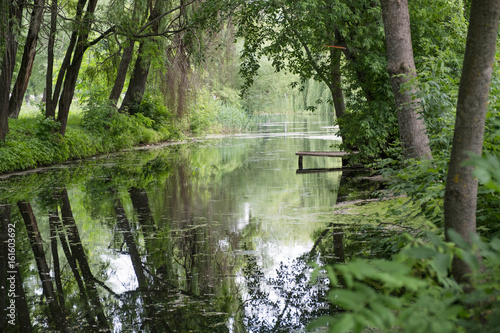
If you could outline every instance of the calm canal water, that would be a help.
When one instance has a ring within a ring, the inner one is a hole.
[[[310,320],[332,310],[323,300],[327,287],[307,283],[311,271],[305,262],[319,259],[310,252],[314,245],[313,235],[332,223],[332,212],[336,203],[341,172],[331,172],[298,174],[296,151],[333,150],[338,143],[331,116],[264,117],[256,133],[198,140],[194,143],[131,151],[55,167],[42,172],[0,180],[0,210],[3,245],[0,254],[2,288],[0,298],[4,313],[0,320],[0,331],[26,332],[77,331],[146,332],[301,332]],[[304,157],[304,169],[340,167],[339,158]],[[8,309],[13,299],[15,303],[14,314]]]

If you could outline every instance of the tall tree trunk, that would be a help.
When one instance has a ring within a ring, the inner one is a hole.
[[[145,51],[145,45],[146,41],[141,41],[139,48],[139,52],[134,68],[132,75],[130,79],[128,88],[121,106],[120,108],[120,112],[125,112],[134,113],[130,107],[135,105],[139,105],[142,101],[145,90],[147,78],[149,73],[150,63],[148,56]]]
[[[119,110],[121,112],[133,112],[130,108],[134,105],[139,105],[142,101],[145,89],[151,61],[146,51],[146,46],[147,40],[143,40],[140,44],[138,54],[132,75],[130,79],[128,88],[121,106]],[[152,32],[155,33],[159,31],[159,15],[158,8],[160,1],[157,1],[154,8],[150,8],[150,14],[148,19],[148,23],[152,23]]]
[[[71,63],[71,57],[75,48],[78,36],[78,30],[74,29],[72,32],[67,49],[59,70],[53,93],[48,87],[52,87],[52,74],[49,78],[49,71],[53,73],[53,44],[51,50],[49,44],[48,55],[48,68],[46,81],[47,93],[46,116],[47,118],[51,117],[55,118],[57,106],[61,92],[61,90],[66,72]],[[51,16],[51,34],[49,37],[49,43],[51,38],[55,38],[57,19],[57,0],[53,0],[51,8],[52,11]],[[81,20],[83,13],[83,9],[87,1],[88,0],[78,0],[76,12],[74,20],[77,21]],[[49,101],[49,96],[50,98],[50,104]]]
[[[11,41],[13,38],[12,34],[8,31],[7,36],[1,38],[5,38],[5,46],[4,55],[2,61],[0,79],[0,140],[4,139],[9,131],[8,116],[8,104],[10,92],[10,86],[12,79],[12,73],[10,69],[15,61],[15,55],[12,49],[12,43]]]
[[[112,89],[109,98],[109,99],[115,107],[117,104],[125,83],[126,77],[127,72],[132,58],[135,41],[129,40],[129,45],[124,48],[117,72],[117,75]]]
[[[335,110],[335,114],[337,119],[342,118],[345,112],[345,106],[344,99],[341,82],[341,52],[339,49],[331,48],[330,51],[330,62],[331,70],[330,68],[331,81],[329,87],[331,92]],[[335,28],[335,39],[332,45],[337,45],[340,41],[340,34]]]
[[[404,154],[406,158],[432,158],[424,121],[419,114],[420,107],[418,101],[414,99],[417,89],[414,82],[417,76],[415,67],[411,40],[410,21],[407,0],[381,0],[383,18],[386,41],[386,46],[388,62],[388,70],[394,95],[398,118],[400,138]]]
[[[59,101],[59,103],[57,119],[60,124],[59,132],[63,137],[65,134],[70,106],[73,98],[77,80],[84,54],[88,46],[88,39],[91,26],[93,22],[93,16],[98,0],[89,0],[86,12],[82,20],[83,27],[79,30],[78,42],[76,44],[75,49],[71,63],[67,69],[62,92]]]
[[[52,0],[51,5],[51,12],[50,27],[48,43],[47,52],[47,63],[46,82],[46,86],[44,92],[44,96],[46,105],[45,110],[45,117],[55,119],[55,110],[57,102],[53,100],[52,91],[53,72],[54,56],[54,51],[55,37],[57,26],[57,8],[58,4],[57,0]]]
[[[495,56],[500,10],[500,0],[472,0],[466,48],[459,91],[455,126],[451,156],[447,177],[444,201],[444,215],[446,236],[449,241],[448,230],[455,230],[467,241],[471,241],[471,236],[476,233],[476,216],[478,183],[473,174],[473,166],[464,166],[463,162],[469,160],[469,152],[479,156],[482,151],[487,106]],[[458,281],[467,282],[466,274],[470,272],[470,267],[463,261],[455,259],[452,266],[453,274]]]
[[[16,118],[18,117],[23,100],[29,81],[32,71],[33,63],[36,55],[36,51],[39,31],[43,18],[45,0],[35,0],[33,6],[28,32],[25,43],[23,55],[18,75],[12,91],[9,103],[9,116]]]
[[[17,47],[16,35],[15,31],[18,29],[14,26],[21,23],[23,6],[24,2],[16,0],[11,0],[9,1],[2,1],[1,8],[0,8],[2,12],[1,17],[3,21],[1,26],[3,31],[0,31],[0,37],[3,41],[2,46],[4,47],[0,70],[1,70],[0,77],[0,140],[4,140],[9,130],[8,120],[10,91],[16,59]]]

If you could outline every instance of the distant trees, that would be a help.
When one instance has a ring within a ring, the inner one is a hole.
[[[238,37],[244,38],[242,73],[246,80],[246,84],[250,85],[259,68],[258,61],[260,57],[265,56],[271,59],[277,71],[286,70],[299,75],[302,81],[312,78],[325,83],[331,90],[331,102],[334,106],[344,145],[359,148],[365,156],[384,156],[388,144],[395,140],[399,127],[400,139],[406,157],[430,157],[431,153],[424,122],[418,112],[419,104],[415,96],[416,72],[411,45],[411,36],[407,2],[383,1],[381,7],[372,1],[325,1],[315,0],[304,2],[288,1],[270,2],[262,1],[242,3],[237,14]],[[386,38],[382,35],[383,23],[386,23]],[[413,82],[409,91],[409,82]],[[398,111],[396,118],[395,107]]]

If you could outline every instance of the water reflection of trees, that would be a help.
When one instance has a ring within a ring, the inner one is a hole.
[[[60,331],[67,331],[77,323],[79,327],[86,327],[93,330],[108,331],[110,325],[98,292],[96,284],[105,285],[96,279],[92,273],[72,211],[67,191],[64,187],[53,194],[52,200],[48,199],[49,213],[50,245],[52,260],[51,264],[47,261],[48,255],[44,248],[44,244],[35,214],[30,203],[26,201],[19,201],[17,204],[26,228],[28,239],[30,243],[42,286],[44,296],[50,315],[45,325]],[[72,275],[71,279],[67,273],[63,279],[70,282],[64,289],[58,244],[62,249]],[[69,286],[75,283],[78,288],[78,297],[75,297],[73,290]],[[73,301],[69,304],[68,300]]]
[[[309,270],[305,256],[295,262],[281,264],[273,278],[265,278],[255,256],[235,254],[242,244],[260,238],[264,232],[258,228],[258,219],[249,215],[244,228],[238,224],[239,216],[219,214],[226,210],[236,211],[234,196],[244,197],[257,177],[258,170],[245,180],[241,174],[251,172],[237,165],[223,164],[205,168],[202,155],[199,164],[189,156],[177,154],[173,156],[159,156],[146,161],[119,163],[90,171],[77,182],[74,175],[68,174],[64,181],[53,181],[54,185],[22,200],[13,200],[11,211],[0,205],[0,214],[19,220],[18,233],[19,250],[25,248],[30,252],[23,259],[22,281],[27,294],[27,314],[38,331],[72,330],[81,331],[111,330],[165,332],[207,332],[286,331],[302,327],[309,320],[328,310],[323,302],[325,291],[319,287],[311,287],[308,282]],[[117,291],[110,282],[111,274],[120,274],[112,260],[130,258],[126,290]],[[260,197],[278,202],[297,197],[295,193],[284,191],[278,199],[272,198],[261,189]],[[261,181],[278,184],[274,173],[268,172]],[[326,206],[334,199],[326,194],[320,201]],[[301,196],[299,201],[313,200],[312,196]],[[336,177],[328,181],[333,190]],[[216,176],[220,182],[210,183]],[[37,294],[43,288],[43,297]]]
[[[275,273],[274,277],[266,278],[260,266],[258,258],[250,255],[246,256],[247,264],[243,270],[243,274],[247,295],[244,305],[244,327],[249,332],[281,332],[304,331],[306,324],[314,319],[327,314],[332,314],[332,310],[326,301],[328,280],[320,278],[315,285],[311,283],[311,274],[312,270],[309,264],[311,253],[309,252],[288,263],[281,262]]]
[[[5,332],[12,331],[12,325],[8,323],[14,319],[10,316],[10,300],[13,296],[9,294],[11,288],[10,284],[13,280],[15,293],[15,326],[19,328],[21,332],[32,332],[33,328],[31,323],[29,310],[26,300],[26,296],[23,285],[23,279],[20,270],[19,261],[15,250],[14,267],[10,265],[11,259],[8,255],[13,253],[9,251],[9,243],[8,238],[12,231],[16,229],[11,220],[11,205],[8,203],[0,203],[0,282],[0,306],[1,310],[0,327],[0,331]]]

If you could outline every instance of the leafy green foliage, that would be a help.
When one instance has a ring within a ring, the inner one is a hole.
[[[144,97],[140,105],[135,105],[130,107],[130,113],[136,115],[141,115],[145,118],[150,119],[150,123],[148,125],[147,119],[142,119],[148,127],[152,128],[157,131],[166,126],[174,120],[171,113],[163,103],[160,99],[156,99],[151,96],[147,94]]]
[[[408,236],[410,242],[406,248],[390,260],[372,260],[358,259],[346,264],[339,264],[327,267],[327,274],[333,287],[329,295],[330,302],[346,311],[334,317],[321,318],[311,324],[310,329],[321,327],[329,324],[329,332],[361,332],[368,328],[388,331],[419,332],[449,332],[466,331],[493,331],[497,322],[500,297],[500,281],[498,272],[500,268],[499,239],[494,239],[489,244],[476,239],[473,247],[463,241],[457,233],[451,236],[455,243],[446,243],[432,233],[428,233],[426,239],[418,239]],[[448,274],[453,256],[458,256],[471,264],[474,269],[471,292],[466,293]],[[478,250],[483,259],[480,265],[475,254]]]

